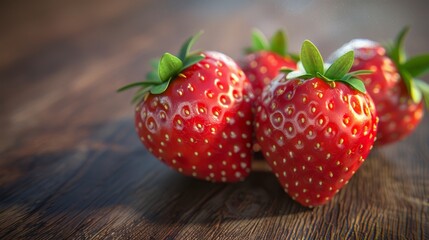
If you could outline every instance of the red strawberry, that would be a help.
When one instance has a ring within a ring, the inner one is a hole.
[[[429,55],[423,55],[412,58],[407,61],[402,49],[403,41],[407,29],[404,29],[395,42],[388,51],[378,43],[368,40],[359,39],[353,40],[342,47],[333,54],[334,58],[344,52],[351,50],[355,50],[355,61],[351,70],[354,71],[365,69],[371,69],[373,73],[361,77],[369,93],[374,101],[380,121],[378,131],[376,144],[381,145],[391,143],[400,140],[404,138],[414,131],[423,118],[423,108],[422,93],[428,104],[429,98],[429,86],[424,82],[413,78],[417,77],[429,69]]]
[[[135,121],[137,132],[142,142],[151,153],[166,164],[183,174],[210,181],[234,182],[244,179],[250,171],[252,122],[251,101],[245,90],[248,81],[243,72],[231,58],[221,53],[207,51],[197,54],[189,55],[188,51],[196,37],[189,39],[183,47],[178,58],[168,53],[164,54],[160,61],[156,71],[149,74],[148,81],[129,85],[122,89],[137,86],[143,87],[137,93],[137,98],[143,98],[136,108]]]
[[[287,39],[285,34],[283,31],[279,30],[275,33],[269,41],[267,39],[261,31],[255,29],[252,33],[251,46],[246,50],[248,54],[242,62],[241,65],[252,86],[253,93],[258,99],[262,92],[262,91],[275,77],[279,75],[281,69],[296,69],[297,67],[298,56],[287,53]],[[255,140],[252,149],[256,152],[260,152],[260,147]]]
[[[244,72],[250,81],[255,95],[259,96],[266,85],[279,74],[281,68],[296,69],[297,57],[287,53],[287,40],[283,31],[277,31],[273,36],[269,43],[263,34],[259,30],[254,30],[252,34],[252,46],[246,51],[249,53],[241,64]]]
[[[264,90],[260,104],[257,108],[256,123],[256,135],[265,157],[284,189],[291,197],[302,205],[311,207],[323,204],[332,198],[348,181],[364,161],[373,145],[376,133],[377,119],[372,100],[368,94],[364,93],[365,89],[363,83],[350,74],[346,74],[352,65],[353,59],[353,51],[349,52],[337,59],[325,72],[323,60],[318,50],[310,41],[306,40],[302,45],[301,56],[302,65],[304,69],[292,72],[286,76],[280,76],[276,79]]]

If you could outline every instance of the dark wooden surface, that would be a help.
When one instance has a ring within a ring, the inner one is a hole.
[[[429,239],[429,120],[427,115],[414,134],[400,143],[373,150],[368,159],[346,187],[327,205],[309,210],[292,201],[282,190],[273,175],[267,172],[254,172],[243,182],[232,184],[214,184],[184,177],[161,164],[142,147],[134,131],[133,107],[128,103],[132,93],[116,94],[115,89],[129,82],[140,80],[149,69],[148,60],[167,51],[176,52],[184,39],[201,29],[206,31],[196,47],[221,51],[239,59],[243,47],[247,44],[252,27],[257,27],[269,34],[282,27],[289,33],[291,50],[297,50],[304,39],[309,38],[317,44],[325,56],[345,42],[356,37],[366,37],[378,40],[390,39],[405,24],[411,25],[412,30],[407,40],[409,53],[428,52],[429,30],[427,23],[428,4],[424,1],[342,1],[338,0],[306,1],[192,1],[90,1],[76,0],[56,1],[50,0],[30,1],[18,0],[0,2],[0,239],[302,239]]]

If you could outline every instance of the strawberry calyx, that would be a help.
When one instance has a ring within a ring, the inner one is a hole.
[[[182,71],[204,59],[204,56],[196,53],[189,53],[192,46],[202,33],[201,31],[188,39],[182,46],[177,56],[167,52],[162,55],[160,59],[155,59],[151,61],[152,70],[146,76],[146,80],[129,84],[122,87],[116,91],[119,92],[138,87],[139,88],[131,101],[134,103],[138,102],[148,94],[161,94],[167,89],[171,81],[182,72]]]
[[[429,72],[429,54],[424,54],[415,56],[408,59],[405,51],[404,44],[404,40],[409,30],[409,27],[404,27],[398,34],[392,42],[385,44],[385,47],[387,51],[387,56],[390,57],[395,64],[401,77],[403,80],[406,87],[411,98],[415,103],[419,103],[423,98],[425,102],[426,107],[429,108],[429,84],[417,78]]]
[[[259,29],[253,29],[251,37],[251,46],[245,49],[246,54],[253,53],[263,51],[267,51],[272,52],[284,57],[289,57],[296,61],[299,61],[299,56],[288,52],[287,37],[284,31],[278,29],[269,40],[267,38]]]
[[[280,70],[288,75],[286,77],[288,80],[298,78],[303,79],[318,78],[322,79],[332,86],[334,82],[342,82],[359,91],[365,94],[366,90],[362,81],[355,76],[373,73],[372,71],[364,70],[349,72],[353,64],[354,58],[354,51],[349,51],[339,57],[331,64],[325,64],[322,56],[317,48],[311,41],[305,40],[302,45],[300,56],[301,61],[298,64],[298,70],[286,69]]]

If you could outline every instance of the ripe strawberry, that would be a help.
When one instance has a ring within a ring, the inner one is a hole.
[[[273,79],[280,74],[280,69],[296,69],[299,57],[293,54],[289,54],[287,50],[287,37],[283,31],[279,30],[275,33],[269,41],[267,39],[261,31],[255,29],[252,33],[251,43],[251,47],[246,49],[247,54],[240,65],[241,65],[244,72],[250,81],[253,93],[257,99],[259,98],[263,90],[271,81]],[[254,140],[254,143],[252,148],[254,152],[260,152],[260,145]]]
[[[255,96],[260,96],[262,91],[267,84],[279,74],[281,68],[296,69],[296,63],[298,60],[296,56],[287,53],[287,41],[285,33],[280,30],[275,33],[269,42],[263,34],[259,30],[254,30],[252,34],[252,46],[247,49],[248,54],[245,58],[241,65],[244,72],[250,81],[254,92]]]
[[[325,71],[323,60],[318,50],[310,41],[306,40],[302,46],[301,53],[302,69],[290,73],[286,76],[279,76],[264,90],[257,110],[255,127],[257,139],[262,148],[263,154],[284,189],[291,197],[302,205],[310,207],[323,204],[332,198],[348,181],[364,161],[373,145],[376,133],[377,119],[372,100],[365,90],[363,83],[351,74],[346,74],[352,65],[353,59],[353,51],[349,52],[339,58]],[[362,71],[354,74],[366,73]]]
[[[136,96],[137,100],[141,100],[135,111],[135,122],[137,132],[142,142],[151,153],[166,164],[185,175],[210,181],[234,182],[244,179],[250,171],[252,123],[251,100],[246,91],[246,85],[250,87],[247,79],[242,71],[232,59],[219,52],[207,51],[189,55],[188,52],[197,36],[189,39],[182,48],[178,58],[168,53],[163,54],[155,71],[149,73],[147,81],[131,84],[119,90],[123,90],[136,86],[141,87]]]
[[[403,48],[403,40],[408,29],[406,27],[399,35],[393,45],[386,49],[378,43],[368,40],[356,39],[346,44],[336,51],[333,55],[335,57],[347,51],[351,50],[355,50],[355,62],[351,69],[353,71],[364,69],[371,69],[373,73],[361,77],[365,85],[375,104],[380,121],[378,131],[376,145],[381,145],[395,142],[404,138],[414,131],[423,118],[423,106],[422,95],[424,96],[427,106],[429,106],[429,87],[427,83],[413,78],[418,77],[429,70],[429,55],[422,55],[406,60]]]

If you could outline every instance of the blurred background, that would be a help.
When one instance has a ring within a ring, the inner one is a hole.
[[[4,68],[9,64],[19,60],[32,49],[39,49],[52,44],[81,37],[88,38],[98,38],[98,50],[121,45],[133,38],[140,38],[142,44],[147,44],[157,53],[166,50],[176,50],[183,39],[201,29],[205,30],[205,36],[201,40],[201,46],[214,48],[228,53],[233,56],[240,56],[242,46],[248,45],[250,29],[257,27],[269,34],[279,28],[285,28],[290,36],[291,49],[296,50],[304,39],[308,38],[324,46],[323,52],[328,53],[346,41],[358,37],[371,38],[377,40],[385,40],[394,36],[402,26],[407,25],[413,27],[407,43],[410,53],[427,50],[415,48],[426,44],[429,30],[426,22],[428,7],[427,1],[371,0],[354,1],[350,0],[283,0],[252,1],[239,0],[233,1],[221,0],[217,1],[199,0],[176,1],[172,0],[158,1],[140,1],[126,0],[121,2],[109,0],[75,1],[68,0],[58,1],[48,0],[30,1],[21,0],[9,1],[1,1],[0,29],[2,33],[0,39],[0,67]],[[171,39],[178,39],[175,45]],[[171,43],[167,46],[161,45],[166,42]],[[149,39],[157,39],[148,44]]]

